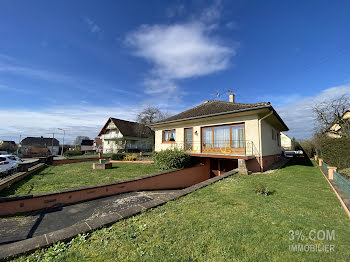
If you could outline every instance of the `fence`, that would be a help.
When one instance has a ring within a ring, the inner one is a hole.
[[[320,158],[316,154],[315,159],[316,160],[318,160],[318,163],[320,168],[323,173],[328,179],[329,180],[336,182],[336,183],[344,192],[349,198],[350,196],[350,181],[344,177],[335,170],[337,169],[336,167],[332,167],[328,165]]]
[[[350,197],[350,181],[345,178],[337,172],[335,171],[333,171],[334,177],[334,179],[336,182],[346,194]]]

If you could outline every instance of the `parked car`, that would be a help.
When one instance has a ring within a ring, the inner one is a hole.
[[[17,172],[17,168],[19,163],[23,162],[19,157],[12,155],[0,155],[0,178],[14,173]]]

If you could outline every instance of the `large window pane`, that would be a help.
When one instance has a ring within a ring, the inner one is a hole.
[[[205,128],[207,129],[203,129],[203,147],[206,148],[211,148],[213,147],[212,140],[213,142],[213,137],[212,128]]]
[[[193,131],[192,128],[187,128],[189,129],[185,129],[185,150],[192,150],[193,135]]]
[[[164,136],[163,141],[169,141],[169,131],[164,131]]]
[[[235,148],[244,148],[244,126],[233,126],[231,127],[232,139],[232,147]]]
[[[230,127],[228,126],[221,126],[219,127],[215,127],[214,130],[214,147],[217,148],[221,148],[230,147]]]
[[[169,137],[169,141],[175,141],[176,139],[176,134],[175,130],[171,130],[173,131],[170,131]]]

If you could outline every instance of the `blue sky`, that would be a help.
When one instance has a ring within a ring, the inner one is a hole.
[[[0,0],[0,119],[0,139],[13,139],[17,141],[19,136],[48,136],[54,131],[59,138],[62,136],[57,128],[65,128],[69,142],[79,135],[95,136],[109,116],[135,121],[136,113],[148,105],[155,105],[173,114],[198,104],[207,99],[215,99],[214,93],[218,90],[223,93],[231,87],[236,94],[236,101],[244,103],[270,101],[290,128],[289,135],[299,138],[311,137],[314,127],[311,106],[317,102],[350,93],[350,52],[349,15],[350,1],[133,1],[35,1]],[[228,100],[227,93],[218,99]]]

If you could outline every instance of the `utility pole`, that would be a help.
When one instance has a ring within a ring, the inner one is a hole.
[[[19,139],[19,140],[17,148],[17,155],[16,153],[17,157],[19,153],[19,147],[21,140],[21,133]]]
[[[64,146],[65,131],[65,130],[61,128],[57,128],[62,131],[63,131],[63,141],[62,145],[61,156],[63,156]]]
[[[53,148],[54,138],[54,134],[53,132],[52,143],[52,148],[51,155],[53,155]]]

